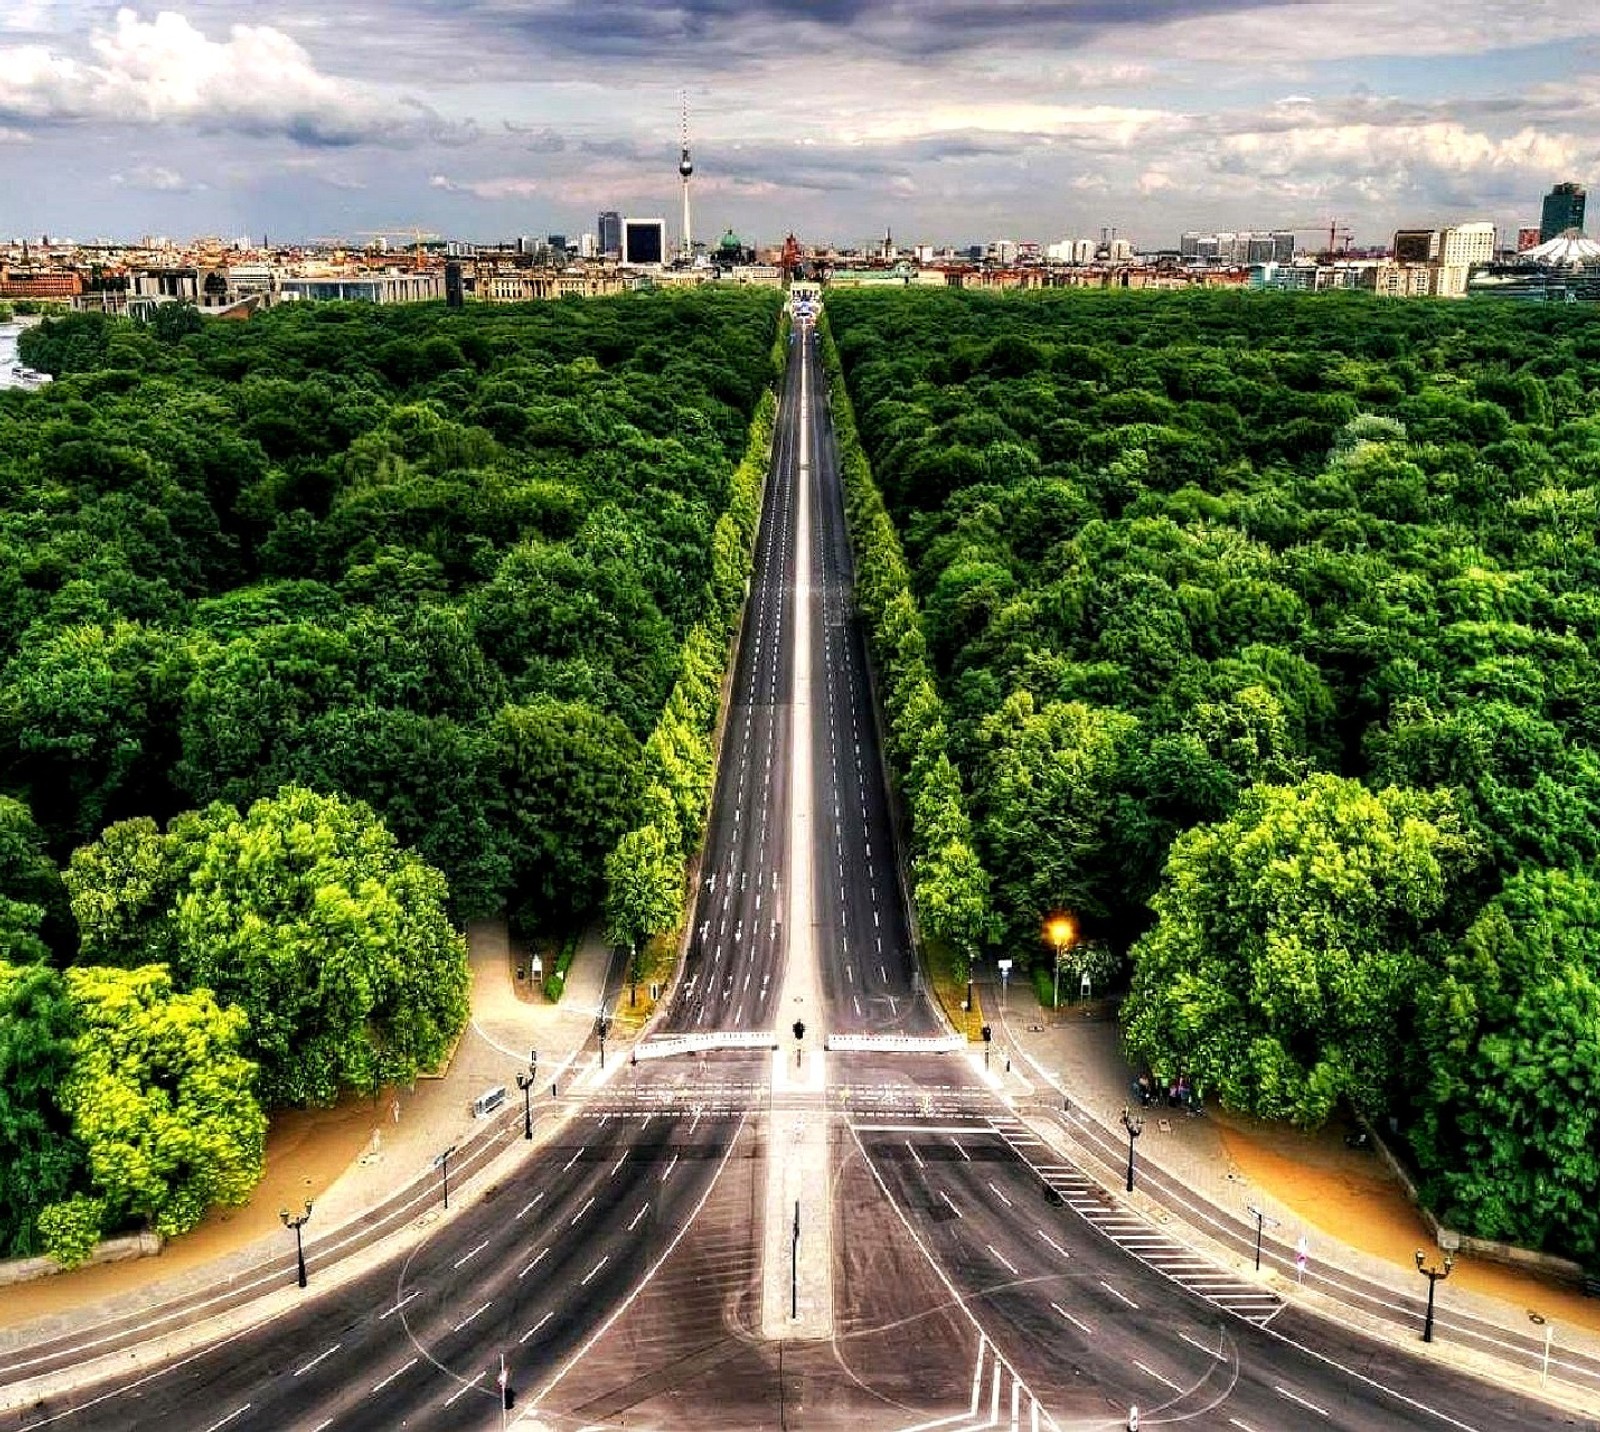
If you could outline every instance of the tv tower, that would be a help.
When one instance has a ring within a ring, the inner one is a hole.
[[[694,170],[689,147],[687,97],[686,91],[681,91],[681,153],[678,167],[682,188],[682,256],[685,263],[692,263],[693,254],[690,200],[690,179]]]

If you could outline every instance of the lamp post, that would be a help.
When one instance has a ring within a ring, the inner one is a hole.
[[[312,1212],[312,1203],[308,1199],[304,1204],[304,1212],[293,1216],[285,1209],[280,1211],[280,1217],[286,1228],[294,1232],[296,1242],[298,1286],[303,1289],[307,1286],[307,1273],[303,1249],[302,1230]]]
[[[630,1008],[635,1007],[637,1002],[637,992],[639,972],[639,944],[638,935],[633,935],[631,943],[630,976]]]
[[[516,1075],[517,1086],[524,1095],[524,1140],[531,1140],[533,1136],[531,1120],[531,1090],[536,1080],[537,1072],[538,1050],[534,1049],[530,1051],[529,1069],[526,1075],[519,1071]]]
[[[1064,914],[1059,914],[1051,917],[1045,928],[1046,935],[1053,945],[1055,952],[1055,961],[1053,991],[1053,1008],[1059,1008],[1059,984],[1062,960],[1066,950],[1075,939],[1076,927],[1072,917]]]
[[[1271,1221],[1276,1227],[1277,1220],[1268,1218],[1263,1210],[1254,1205],[1247,1204],[1246,1208],[1248,1213],[1256,1219],[1256,1232],[1254,1252],[1254,1268],[1259,1273],[1261,1266],[1262,1240],[1264,1223]]]
[[[1553,1324],[1537,1311],[1529,1310],[1528,1315],[1533,1325],[1544,1327],[1544,1342],[1540,1384],[1542,1389],[1547,1387],[1553,1331]]]
[[[448,1160],[457,1151],[457,1146],[453,1144],[433,1159],[433,1166],[441,1170],[442,1176],[443,1207],[448,1210]]]
[[[1437,1283],[1448,1277],[1453,1266],[1453,1255],[1448,1251],[1443,1254],[1442,1266],[1435,1268],[1426,1265],[1426,1254],[1419,1248],[1415,1253],[1415,1259],[1418,1271],[1429,1280],[1429,1289],[1422,1340],[1430,1343],[1433,1339],[1435,1292]]]
[[[1121,1112],[1121,1121],[1128,1135],[1128,1157],[1126,1175],[1126,1191],[1131,1193],[1135,1187],[1135,1172],[1134,1149],[1135,1140],[1142,1134],[1144,1124],[1142,1115],[1130,1113],[1128,1108],[1124,1107]]]
[[[605,1069],[605,1044],[611,1028],[611,1017],[602,1009],[595,1020],[595,1031],[599,1041],[599,1064],[601,1069]]]

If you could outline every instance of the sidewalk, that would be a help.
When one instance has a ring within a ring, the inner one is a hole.
[[[1343,1270],[1391,1288],[1397,1296],[1422,1297],[1426,1291],[1413,1257],[1419,1247],[1438,1259],[1433,1237],[1375,1151],[1347,1148],[1338,1129],[1308,1133],[1208,1109],[1204,1117],[1191,1117],[1178,1107],[1143,1108],[1144,1130],[1136,1142],[1136,1157],[1165,1173],[1254,1236],[1255,1218],[1245,1210],[1250,1204],[1267,1215],[1267,1243],[1290,1257],[1304,1236],[1310,1270]],[[1120,1112],[1133,1103],[1134,1073],[1123,1056],[1119,1027],[1104,1006],[1044,1009],[1031,989],[1019,982],[1007,992],[1007,1010],[1000,1011],[992,987],[980,991],[995,1031],[994,1068],[1001,1070],[1004,1093],[1069,1099],[1074,1112],[1090,1118],[1126,1146]],[[1438,1295],[1441,1319],[1454,1309],[1490,1322],[1521,1340],[1538,1335],[1527,1314],[1538,1310],[1556,1329],[1550,1395],[1559,1396],[1559,1362],[1563,1349],[1600,1357],[1600,1301],[1556,1280],[1461,1253]],[[1264,1275],[1289,1300],[1310,1293],[1288,1273]],[[1526,1370],[1528,1359],[1513,1357],[1514,1366]]]
[[[484,1130],[491,1121],[473,1118],[472,1101],[489,1087],[506,1085],[508,1110],[521,1098],[514,1075],[527,1071],[530,1051],[538,1049],[538,1078],[532,1097],[548,1104],[553,1080],[563,1089],[586,1063],[580,1056],[593,1031],[609,965],[610,949],[593,931],[586,935],[573,960],[561,1003],[550,1004],[532,980],[517,981],[506,928],[502,922],[478,922],[468,929],[472,1014],[443,1075],[374,1098],[352,1097],[331,1110],[287,1111],[272,1120],[264,1178],[243,1208],[212,1211],[194,1231],[170,1242],[158,1256],[89,1267],[5,1288],[0,1304],[0,1352],[210,1287],[293,1250],[277,1212],[314,1204],[305,1232],[307,1258],[315,1258],[318,1246],[431,1167],[434,1156]]]

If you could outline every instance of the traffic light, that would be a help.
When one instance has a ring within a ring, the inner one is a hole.
[[[803,1040],[806,1027],[803,1021],[797,1019],[793,1025],[793,1033],[796,1040],[799,1041]]]
[[[981,1037],[984,1042],[988,1043],[992,1041],[992,1027],[986,1024],[981,1027]]]

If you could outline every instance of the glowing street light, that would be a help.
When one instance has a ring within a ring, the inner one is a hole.
[[[1055,960],[1053,994],[1053,1007],[1059,1007],[1059,982],[1062,962],[1065,952],[1077,938],[1077,927],[1074,918],[1067,914],[1055,914],[1046,923],[1044,933],[1055,949]]]

